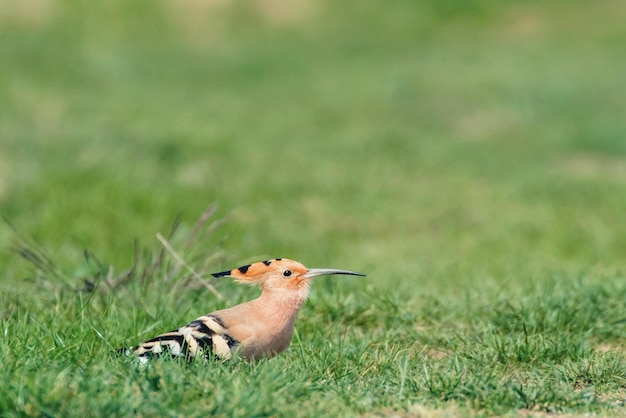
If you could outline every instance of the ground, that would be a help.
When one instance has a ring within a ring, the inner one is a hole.
[[[117,1],[101,3],[22,1],[0,11],[0,212],[5,221],[0,227],[0,411],[2,416],[202,415],[505,416],[625,416],[626,380],[625,341],[626,155],[626,86],[623,82],[624,2],[612,0],[589,2],[400,1],[383,5],[376,2],[250,1]],[[320,277],[298,319],[292,347],[280,357],[255,363],[155,362],[144,368],[114,350],[183,324],[204,313],[256,297],[256,290],[226,281],[213,282],[222,300],[188,269],[207,279],[209,273],[273,257],[294,258],[309,266],[341,268],[365,272],[368,278]],[[199,217],[214,202],[219,208],[193,232]],[[160,232],[186,267],[155,237]]]

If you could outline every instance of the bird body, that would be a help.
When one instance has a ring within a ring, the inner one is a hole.
[[[226,309],[216,311],[198,318],[179,329],[162,334],[131,349],[144,362],[150,357],[164,354],[191,359],[199,357],[215,357],[226,360],[236,354],[247,359],[269,358],[284,351],[290,344],[297,314],[309,294],[311,280],[315,276],[337,274],[365,276],[352,271],[335,269],[309,269],[297,261],[281,258],[277,258],[244,266],[231,270],[213,274],[214,277],[233,277],[239,282],[259,285],[262,291],[258,298]]]

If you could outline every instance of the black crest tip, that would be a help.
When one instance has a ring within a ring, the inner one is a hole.
[[[238,271],[242,274],[246,274],[248,270],[251,265],[249,263],[248,265],[242,266],[238,268]]]
[[[231,274],[231,270],[227,270],[229,271],[224,271],[216,273],[212,273],[211,275],[216,278],[228,276]]]

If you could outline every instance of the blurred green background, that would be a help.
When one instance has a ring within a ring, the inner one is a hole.
[[[576,274],[620,273],[626,265],[626,24],[626,2],[616,0],[586,1],[330,1],[133,0],[96,2],[40,0],[0,1],[0,212],[22,234],[37,240],[69,275],[83,267],[82,252],[86,247],[119,270],[131,265],[134,239],[158,249],[155,232],[166,232],[179,211],[190,226],[212,201],[229,220],[216,234],[228,237],[222,246],[234,264],[276,256],[294,258],[310,266],[346,268],[366,272],[372,286],[432,293],[486,285],[509,286],[557,272]],[[15,235],[7,225],[0,226],[2,286],[13,286],[27,273],[10,248]]]

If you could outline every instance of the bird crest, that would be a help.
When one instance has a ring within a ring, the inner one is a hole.
[[[276,258],[258,262],[239,267],[234,269],[211,274],[214,277],[233,277],[237,279],[253,279],[268,273],[277,272],[279,271],[284,272],[289,271],[287,277],[296,272],[301,274],[307,271],[306,267],[297,261],[281,258]]]

